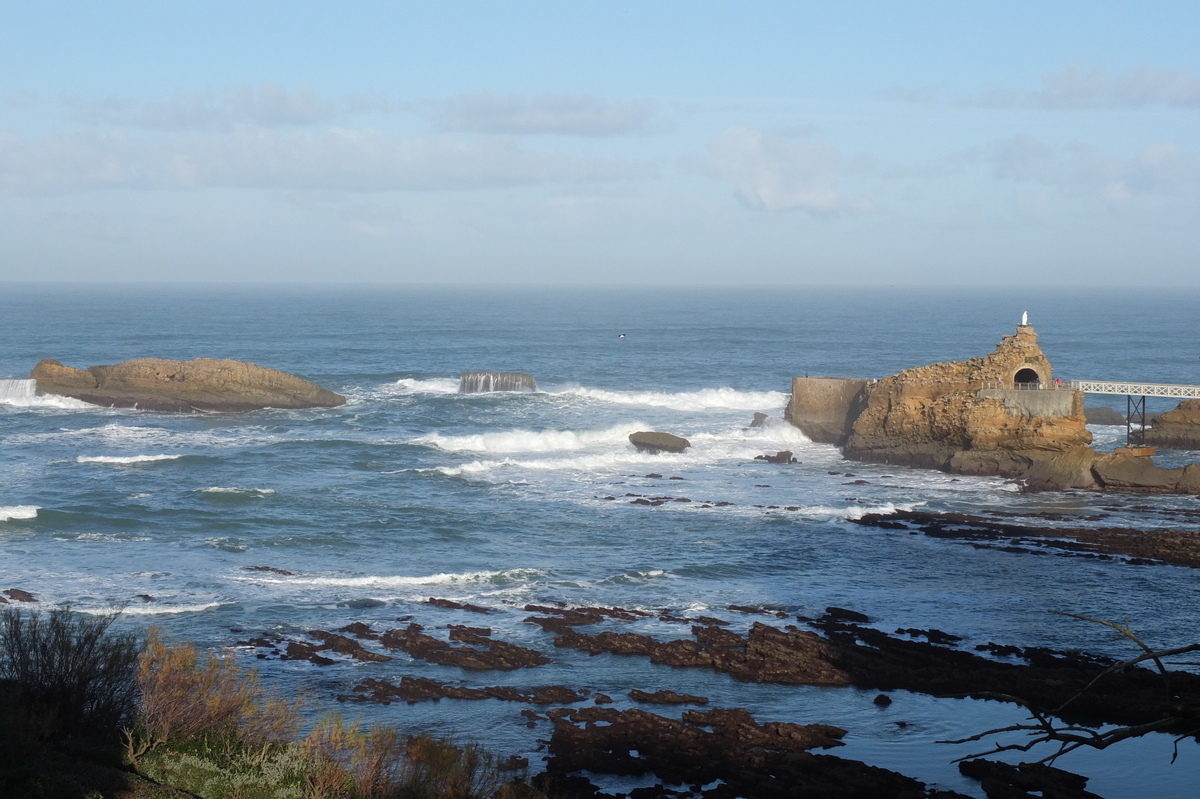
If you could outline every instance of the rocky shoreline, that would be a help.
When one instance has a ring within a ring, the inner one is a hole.
[[[1164,678],[1154,670],[1083,652],[985,642],[966,650],[957,634],[931,629],[879,630],[865,613],[830,606],[820,618],[794,617],[772,608],[730,605],[727,612],[752,619],[743,633],[725,619],[615,607],[572,606],[564,604],[472,609],[475,613],[527,612],[524,622],[545,631],[551,648],[520,646],[496,639],[491,628],[444,625],[445,635],[430,634],[410,616],[400,617],[403,626],[387,631],[356,621],[335,632],[313,630],[303,639],[266,634],[238,642],[259,649],[259,657],[307,660],[320,667],[340,656],[368,665],[392,661],[388,651],[403,650],[413,657],[476,672],[534,669],[553,660],[553,649],[575,649],[595,655],[641,658],[663,668],[713,670],[743,682],[880,691],[874,703],[886,708],[893,691],[1016,702],[1076,725],[1144,726],[1191,736],[1200,720],[1200,675],[1170,671],[1170,692],[1164,693]],[[613,707],[613,698],[594,687],[561,685],[470,685],[389,671],[386,675],[362,677],[337,700],[348,703],[408,704],[445,700],[514,702],[524,706],[516,723],[535,729],[548,726],[546,771],[532,778],[533,786],[561,797],[595,797],[729,799],[740,796],[913,797],[956,799],[962,794],[935,788],[897,772],[814,750],[837,748],[848,730],[821,724],[759,721],[743,707],[710,707],[710,698],[667,690],[628,689],[632,704],[681,708],[675,712]],[[988,797],[1049,795],[1087,799],[1086,778],[1046,766],[1013,766],[973,757],[960,765],[963,774],[984,781]],[[975,517],[913,513],[863,518],[864,526],[909,525],[936,536],[951,528],[967,534],[1035,537],[1036,528]],[[623,793],[604,793],[585,774],[652,777],[660,783]],[[619,629],[647,621],[686,625],[688,636],[664,637]],[[452,600],[432,598],[423,603],[432,610],[465,610]],[[1044,530],[1043,535],[1067,538],[1081,531]],[[1179,565],[1200,566],[1200,558],[1179,558]],[[527,768],[525,758],[514,758],[511,768]],[[1164,556],[1146,564],[1173,562]],[[577,628],[603,627],[595,633]]]

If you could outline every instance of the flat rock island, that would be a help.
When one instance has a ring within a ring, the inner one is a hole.
[[[129,360],[113,365],[92,366],[85,370],[66,366],[53,359],[41,360],[31,372],[29,377],[36,381],[37,393],[69,397],[100,406],[168,412],[242,412],[267,408],[294,409],[336,407],[345,404],[345,398],[299,377],[252,363],[228,359],[199,358],[189,361],[142,358]]]

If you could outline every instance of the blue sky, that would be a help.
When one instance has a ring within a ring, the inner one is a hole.
[[[1107,3],[502,2],[0,2],[0,280],[689,284],[1071,285],[1200,284],[1200,5],[1180,2]]]

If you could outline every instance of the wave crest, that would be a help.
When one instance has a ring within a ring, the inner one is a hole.
[[[654,407],[683,411],[756,410],[782,409],[790,396],[786,393],[776,391],[758,392],[745,392],[726,387],[705,389],[689,392],[619,391],[578,387],[573,387],[552,393],[559,396],[575,396],[612,404]]]
[[[36,518],[37,514],[41,507],[34,505],[22,505],[20,506],[0,506],[0,521],[17,520],[26,520]]]
[[[557,430],[535,431],[517,429],[501,432],[456,436],[445,435],[435,432],[414,439],[413,443],[431,446],[447,452],[503,452],[507,453],[568,451],[585,449],[601,445],[625,444],[630,433],[640,428],[637,424],[623,425],[601,430],[587,430],[579,431]]]
[[[158,454],[154,455],[114,456],[78,456],[75,460],[79,463],[91,463],[121,465],[125,465],[181,459],[183,455]]]

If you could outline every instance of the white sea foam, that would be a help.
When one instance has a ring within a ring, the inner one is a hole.
[[[20,506],[0,506],[0,521],[17,520],[26,520],[36,518],[38,512],[41,508],[35,505],[22,505]]]
[[[735,410],[753,410],[766,411],[783,408],[790,395],[775,391],[761,392],[746,392],[728,388],[714,388],[688,392],[654,392],[618,391],[580,387],[570,387],[551,393],[562,396],[576,396],[600,402],[623,405],[654,407],[683,411]]]
[[[431,378],[425,379],[403,378],[388,386],[394,388],[396,394],[453,394],[458,393],[460,382],[459,378]]]
[[[868,514],[882,514],[889,515],[901,511],[911,511],[925,504],[924,502],[896,504],[889,503],[875,506],[852,506],[833,513],[847,519],[857,520]]]
[[[5,405],[17,407],[67,409],[95,409],[97,406],[72,398],[53,395],[37,395],[36,390],[36,381],[32,379],[1,379],[0,384],[0,405]]]
[[[91,463],[121,465],[126,465],[173,460],[183,457],[183,455],[158,454],[154,455],[114,456],[78,456],[75,460],[79,463]]]
[[[238,575],[232,579],[264,583],[281,583],[327,587],[398,589],[426,586],[505,584],[516,582],[528,582],[545,576],[545,571],[538,569],[507,569],[509,570],[444,573],[420,576],[375,575],[363,576],[274,576],[267,574],[251,576]]]
[[[414,439],[413,443],[431,446],[450,452],[477,452],[508,453],[570,451],[587,449],[605,445],[628,444],[628,434],[644,427],[639,423],[618,425],[604,430],[571,431],[567,430],[548,430],[544,431],[514,430],[458,436],[443,435],[435,432]]]
[[[414,470],[420,472],[434,472],[449,476],[480,476],[503,470],[525,470],[537,472],[576,472],[601,473],[633,468],[699,465],[697,461],[689,461],[687,454],[666,454],[652,455],[636,452],[630,447],[628,451],[611,452],[564,458],[477,460],[457,466],[445,466]]]
[[[171,615],[202,612],[221,607],[230,603],[215,602],[174,605],[153,602],[140,605],[127,605],[121,611],[122,615],[131,616],[144,616]],[[114,612],[112,608],[88,608],[72,607],[73,610],[92,615],[103,615]]]
[[[74,429],[61,428],[52,432],[19,435],[10,437],[7,442],[11,444],[44,443],[66,440],[74,444],[81,442],[93,442],[99,444],[162,448],[197,447],[224,448],[274,443],[286,438],[275,432],[267,432],[261,427],[239,427],[235,429],[180,431],[114,422],[102,426]]]
[[[260,497],[275,494],[275,489],[250,488],[228,487],[207,487],[209,488],[196,489],[196,493],[223,494],[235,495],[258,496]]]
[[[578,433],[567,431],[549,431],[538,433],[524,431],[466,436],[444,436],[434,433],[417,440],[450,451],[547,455],[540,458],[507,457],[477,460],[453,466],[442,466],[414,471],[435,472],[449,476],[484,476],[497,471],[568,472],[608,473],[625,469],[650,467],[699,468],[730,462],[751,462],[759,454],[787,449],[806,457],[808,452],[822,454],[829,448],[814,444],[790,424],[761,428],[733,428],[721,431],[693,433],[682,431],[692,445],[683,453],[639,453],[628,440],[628,434],[646,426],[633,422],[603,430]]]

